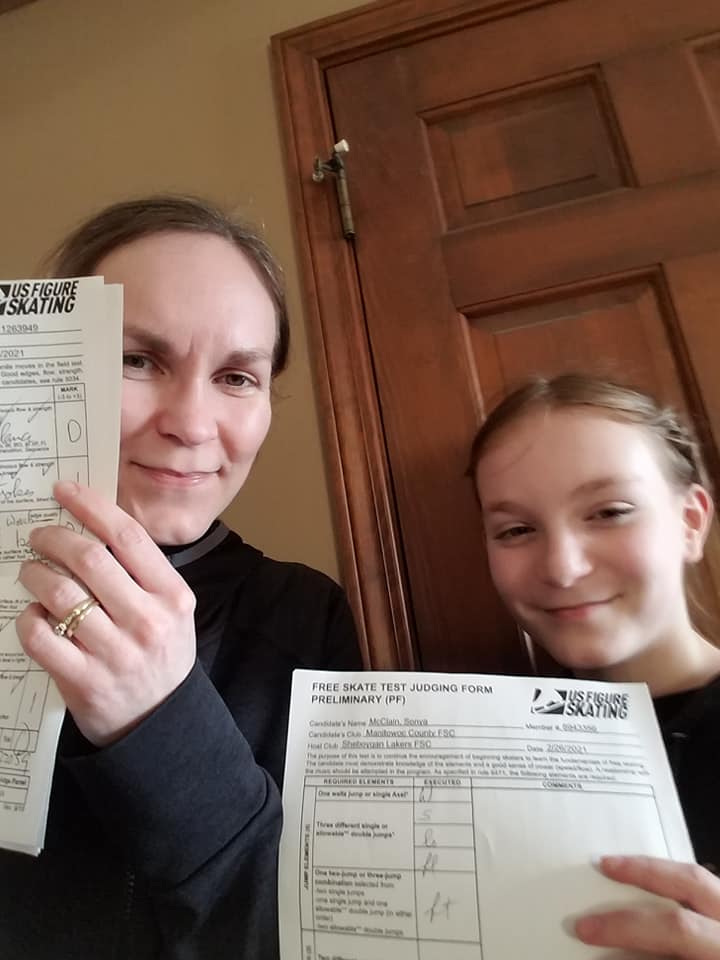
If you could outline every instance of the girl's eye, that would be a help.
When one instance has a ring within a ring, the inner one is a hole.
[[[515,541],[528,535],[533,532],[533,528],[527,525],[522,524],[518,524],[502,530],[495,534],[493,539],[503,542]]]
[[[612,521],[621,519],[628,516],[634,512],[634,508],[627,504],[619,505],[611,505],[602,508],[596,511],[591,515],[591,519],[607,520]]]

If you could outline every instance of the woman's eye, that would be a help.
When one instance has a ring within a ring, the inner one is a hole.
[[[221,375],[220,379],[228,386],[234,388],[239,389],[255,385],[256,381],[247,374],[239,372],[228,372]]]
[[[145,372],[150,370],[153,365],[151,360],[147,357],[141,354],[131,353],[123,353],[123,366],[125,370],[130,371]]]

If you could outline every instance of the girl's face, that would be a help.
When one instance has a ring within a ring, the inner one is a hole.
[[[100,262],[95,272],[124,285],[124,361],[118,503],[144,526],[155,541],[167,545],[187,543],[200,537],[241,488],[269,428],[271,417],[270,394],[272,356],[276,333],[274,305],[247,258],[227,240],[211,235],[176,232],[143,237],[113,251]]]
[[[711,508],[706,492],[696,485],[683,493],[669,482],[656,441],[642,426],[613,419],[600,410],[570,408],[532,411],[502,429],[491,441],[477,468],[476,481],[483,512],[491,574],[501,597],[522,628],[560,663],[574,670],[612,679],[630,679],[679,635],[690,630],[683,587],[684,564],[700,559]]]

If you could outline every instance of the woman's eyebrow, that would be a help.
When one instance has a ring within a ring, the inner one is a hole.
[[[272,354],[266,350],[249,348],[234,351],[228,355],[224,362],[224,365],[231,366],[242,366],[252,364],[258,362],[272,362]]]
[[[134,345],[160,355],[172,354],[172,348],[170,342],[161,337],[150,333],[140,328],[135,328],[131,326],[125,325],[123,329],[123,336],[124,340],[132,340]]]
[[[171,342],[160,336],[148,332],[140,328],[135,328],[127,325],[124,329],[124,338],[132,342],[133,346],[146,350],[159,356],[173,356],[176,352]],[[232,366],[242,366],[259,362],[272,362],[272,353],[266,350],[254,348],[232,350],[223,360],[223,365]]]

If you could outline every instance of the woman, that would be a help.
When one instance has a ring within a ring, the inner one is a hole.
[[[58,484],[54,494],[101,542],[96,544],[60,526],[36,529],[31,548],[54,564],[27,561],[20,578],[36,599],[16,622],[25,651],[53,676],[68,706],[53,783],[45,850],[38,859],[2,852],[0,878],[6,901],[0,926],[3,958],[64,959],[277,957],[276,859],[281,817],[280,801],[291,674],[293,667],[357,668],[359,659],[354,628],[344,595],[332,581],[305,566],[268,560],[215,519],[242,487],[271,423],[271,381],[287,364],[288,328],[280,272],[261,238],[211,207],[192,198],[158,197],[113,206],[83,225],[63,244],[55,259],[54,276],[97,274],[124,286],[124,370],[117,507],[80,485]]]
[[[678,905],[660,914],[633,910],[582,918],[575,927],[584,942],[698,960],[720,957],[720,881],[712,873],[720,862],[720,779],[714,762],[720,745],[720,651],[694,628],[684,591],[686,567],[700,561],[713,510],[696,440],[674,415],[640,392],[590,377],[567,375],[550,380],[538,379],[511,394],[490,414],[475,439],[470,462],[482,510],[491,574],[504,603],[530,638],[576,675],[601,680],[647,682],[653,696],[697,857],[707,868],[642,857],[605,858],[599,866],[608,877],[672,898]]]

